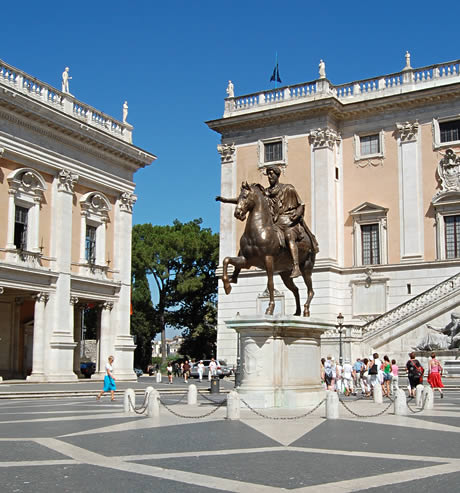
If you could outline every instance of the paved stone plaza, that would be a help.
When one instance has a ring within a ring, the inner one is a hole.
[[[283,490],[302,492],[318,492],[318,485],[327,485],[327,492],[369,491],[392,492],[458,491],[460,479],[460,449],[458,445],[460,428],[460,392],[450,390],[442,401],[435,395],[435,409],[407,416],[393,416],[391,407],[383,416],[372,418],[356,418],[340,405],[340,419],[326,421],[324,405],[309,416],[294,420],[272,420],[261,417],[248,410],[242,410],[240,421],[227,421],[225,406],[215,406],[225,398],[224,394],[199,397],[198,406],[187,406],[184,399],[176,405],[181,395],[162,395],[162,399],[174,412],[191,417],[187,419],[173,415],[162,405],[159,421],[142,416],[124,415],[121,395],[113,404],[108,396],[97,402],[94,397],[50,398],[0,401],[0,458],[2,492],[100,492],[149,491],[182,492],[228,491],[237,492],[273,492]],[[360,415],[376,414],[388,406],[389,400],[380,405],[366,400],[347,400],[348,407]],[[263,413],[275,417],[292,417],[301,415],[302,411],[270,410]],[[0,389],[3,393],[24,386],[3,384]],[[153,379],[143,378],[135,387],[146,387]],[[172,386],[179,391],[186,387],[180,382]],[[172,389],[169,385],[155,384],[161,390]],[[98,389],[97,383],[80,383]],[[143,402],[140,394],[136,400],[138,406]],[[214,410],[207,418],[196,418]],[[231,387],[231,382],[222,382],[224,387]]]

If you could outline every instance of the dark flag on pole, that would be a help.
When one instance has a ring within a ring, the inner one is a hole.
[[[276,62],[276,64],[274,68],[273,73],[270,79],[270,81],[278,82],[280,83],[282,82],[280,78],[278,64],[278,62]]]

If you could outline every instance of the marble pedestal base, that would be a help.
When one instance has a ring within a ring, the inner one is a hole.
[[[298,317],[279,317],[240,317],[234,320],[226,321],[226,325],[239,333],[241,366],[241,384],[237,389],[241,398],[254,408],[306,408],[316,405],[326,396],[321,386],[320,377],[320,337],[323,332],[333,326],[329,323]]]

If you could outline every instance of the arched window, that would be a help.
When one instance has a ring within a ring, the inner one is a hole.
[[[9,186],[9,208],[8,213],[7,250],[18,250],[25,252],[40,254],[39,237],[40,226],[39,222],[40,216],[40,209],[43,198],[43,194],[47,187],[43,177],[36,171],[30,168],[21,168],[12,172],[7,178]]]

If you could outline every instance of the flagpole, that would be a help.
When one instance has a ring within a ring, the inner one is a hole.
[[[277,75],[279,73],[278,68],[278,55],[276,50],[275,55],[275,66],[277,71]],[[275,79],[275,91],[277,88],[277,82],[278,76],[276,76]]]

